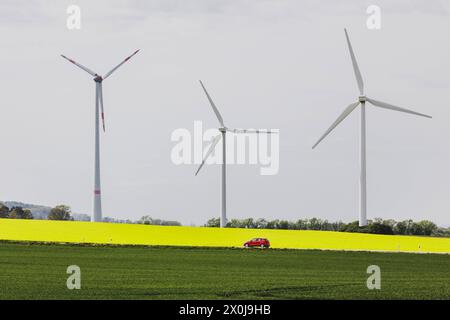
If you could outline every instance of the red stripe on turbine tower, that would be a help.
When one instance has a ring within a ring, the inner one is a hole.
[[[104,117],[104,113],[103,112],[101,113],[102,121],[103,131],[105,131],[105,124]]]
[[[101,193],[101,191],[99,190],[94,190],[94,194],[96,195],[100,195]]]

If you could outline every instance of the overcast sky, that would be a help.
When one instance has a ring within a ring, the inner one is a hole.
[[[209,218],[220,215],[220,165],[209,165],[195,178],[196,165],[173,165],[170,156],[172,148],[171,133],[178,128],[193,130],[194,120],[202,120],[205,128],[217,128],[217,121],[198,83],[199,78],[204,81],[229,127],[280,128],[280,169],[278,175],[262,176],[257,165],[230,165],[228,171],[228,218],[257,217],[287,219],[315,217],[331,220],[353,221],[358,219],[359,139],[359,109],[348,118],[313,152],[310,148],[348,104],[356,100],[358,93],[343,31],[347,26],[365,83],[368,96],[432,115],[432,120],[372,107],[367,111],[368,175],[368,218],[429,219],[445,226],[450,225],[450,3],[444,0],[336,1],[262,0],[60,1],[3,0],[0,4],[0,87],[1,93],[0,116],[0,199],[47,205],[68,204],[75,212],[92,214],[94,138],[94,83],[90,76],[61,58],[61,52],[103,75],[135,49],[142,51],[103,83],[107,132],[101,135],[103,216],[136,219],[146,214],[159,218],[180,221],[185,224],[202,224]],[[382,15],[381,30],[368,30],[366,8],[372,4],[380,6]],[[66,9],[71,3],[81,7],[81,30],[68,30]]]

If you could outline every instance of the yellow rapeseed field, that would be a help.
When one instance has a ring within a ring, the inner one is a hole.
[[[241,247],[245,241],[255,237],[264,237],[270,240],[272,248],[308,249],[346,250],[439,253],[450,253],[450,238],[415,237],[411,236],[394,236],[348,233],[317,231],[276,230],[234,229],[227,229],[196,227],[172,227],[129,224],[98,223],[86,222],[33,220],[0,219],[0,240],[50,242],[81,243],[127,245],[191,246],[212,247]]]

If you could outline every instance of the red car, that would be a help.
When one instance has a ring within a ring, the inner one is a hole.
[[[244,247],[248,248],[249,247],[255,247],[268,248],[270,247],[270,243],[268,239],[264,238],[254,238],[244,243]]]

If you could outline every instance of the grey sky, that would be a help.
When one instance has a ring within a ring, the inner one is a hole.
[[[63,203],[70,205],[75,212],[92,213],[93,166],[94,83],[89,76],[58,56],[62,53],[103,74],[139,47],[142,51],[104,83],[104,93],[107,133],[102,135],[102,183],[104,216],[136,219],[145,214],[199,225],[220,212],[220,166],[208,165],[198,177],[194,177],[196,166],[175,166],[170,159],[172,131],[178,128],[193,129],[193,120],[203,120],[206,127],[217,127],[217,122],[198,83],[202,78],[230,127],[280,128],[280,170],[277,176],[260,176],[258,166],[230,166],[228,172],[228,218],[257,217],[294,219],[314,216],[331,220],[356,220],[358,216],[358,142],[359,112],[352,114],[313,152],[310,147],[358,93],[342,28],[348,28],[369,96],[435,116],[432,120],[374,108],[368,109],[368,217],[430,219],[442,225],[450,225],[450,134],[449,55],[450,6],[447,0],[386,1],[211,0],[195,1],[2,1],[0,5],[1,117],[0,199],[52,205]],[[66,27],[66,7],[71,4],[80,5],[82,12],[82,30],[69,31]],[[382,8],[382,29],[374,32],[366,28],[366,8],[373,3]]]

